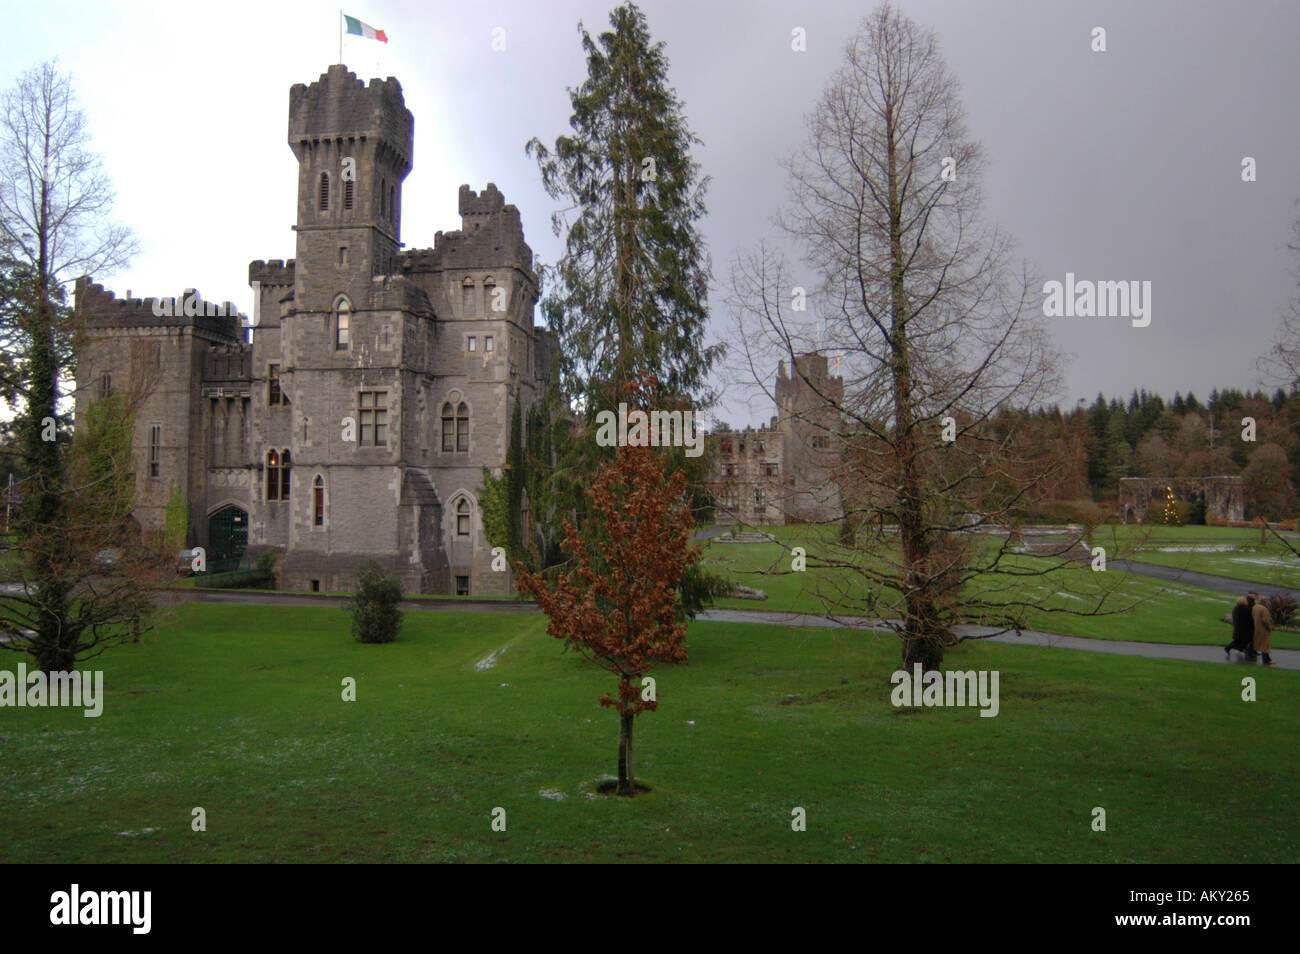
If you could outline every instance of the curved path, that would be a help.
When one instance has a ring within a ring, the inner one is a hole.
[[[1300,602],[1300,590],[1218,576],[1138,561],[1118,559],[1108,561],[1107,566],[1146,576],[1236,595],[1243,595],[1251,591],[1264,595],[1286,595]]]
[[[1022,645],[1034,645],[1149,658],[1224,663],[1222,646],[1168,644],[1082,638],[1035,631],[1024,631],[1019,635],[986,627],[962,626],[957,630],[963,638],[985,638],[993,642]],[[884,620],[863,618],[831,618],[809,614],[763,611],[713,609],[703,611],[697,618],[703,621],[822,628],[857,628],[886,632],[890,629]],[[185,594],[185,601],[237,605],[323,606],[341,604],[344,597],[320,594],[288,594],[196,589],[174,593]],[[534,603],[509,600],[489,600],[466,598],[404,600],[401,608],[414,611],[448,611],[534,613],[540,612]],[[1300,650],[1274,650],[1273,657],[1280,669],[1300,669]],[[1234,654],[1231,662],[1249,666],[1241,655]]]

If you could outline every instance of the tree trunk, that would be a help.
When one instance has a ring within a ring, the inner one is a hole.
[[[621,715],[619,739],[618,784],[617,795],[635,796],[635,789],[633,755],[633,736],[634,716],[631,712]]]

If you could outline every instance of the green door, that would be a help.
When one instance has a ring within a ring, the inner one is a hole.
[[[208,572],[223,572],[237,567],[246,549],[248,537],[248,515],[246,511],[234,506],[227,506],[213,514],[209,519],[209,537]]]

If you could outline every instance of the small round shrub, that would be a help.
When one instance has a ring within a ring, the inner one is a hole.
[[[1295,599],[1283,594],[1269,594],[1262,597],[1262,601],[1268,610],[1273,624],[1277,626],[1286,626],[1292,623],[1300,606]]]
[[[402,597],[400,580],[395,576],[388,574],[376,563],[370,562],[361,566],[357,573],[357,589],[345,604],[345,608],[352,613],[352,634],[361,643],[387,643],[395,640],[401,625],[403,615],[399,607]]]

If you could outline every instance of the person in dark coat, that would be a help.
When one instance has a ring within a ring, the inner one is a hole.
[[[1225,647],[1225,657],[1231,659],[1231,652],[1235,650],[1253,657],[1254,653],[1253,648],[1254,624],[1251,604],[1246,595],[1238,598],[1237,602],[1232,611],[1232,642]]]

